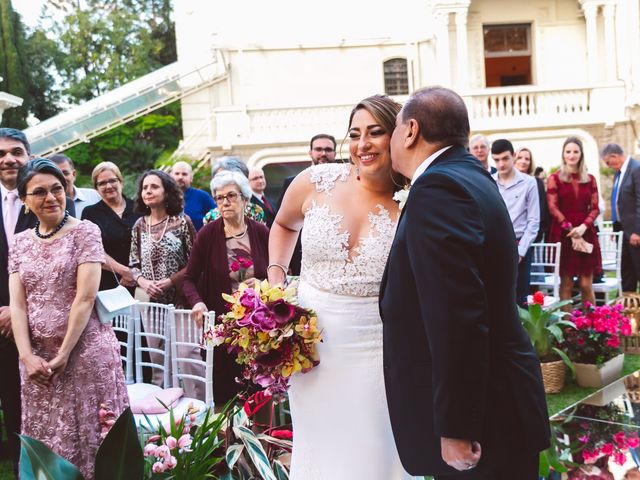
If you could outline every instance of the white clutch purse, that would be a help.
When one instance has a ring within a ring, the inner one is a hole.
[[[132,306],[138,303],[125,287],[120,285],[115,288],[97,292],[95,306],[100,322],[104,324],[111,324],[115,317],[122,314],[129,314]]]

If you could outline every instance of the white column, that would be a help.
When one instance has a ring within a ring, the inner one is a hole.
[[[449,11],[439,10],[436,13],[437,32],[436,37],[436,51],[440,82],[444,86],[448,86],[450,83],[450,65],[449,28]]]
[[[582,6],[585,16],[586,24],[587,46],[587,50],[589,74],[589,79],[593,82],[598,80],[598,50],[597,27],[597,21],[598,5],[594,3],[584,3]]]
[[[467,9],[455,12],[456,36],[457,64],[457,84],[459,89],[467,89],[469,86],[469,73],[468,50],[467,27]]]
[[[606,59],[606,77],[607,81],[613,81],[617,79],[616,58],[615,24],[614,26],[615,18],[615,4],[609,3],[603,6],[604,27]]]
[[[640,58],[640,0],[629,0],[628,7],[630,26],[630,33],[629,37],[630,43],[628,47],[624,49],[631,67],[631,78],[636,79],[640,74],[640,67],[638,64],[638,58]],[[638,97],[634,97],[640,99],[640,85],[638,85],[634,82],[632,82],[634,90],[633,94]]]

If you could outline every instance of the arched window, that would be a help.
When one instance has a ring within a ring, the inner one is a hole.
[[[407,60],[404,58],[394,58],[384,62],[384,75],[385,93],[388,95],[406,95],[409,93],[408,78],[408,71]]]

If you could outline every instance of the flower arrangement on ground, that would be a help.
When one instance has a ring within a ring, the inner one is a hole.
[[[571,369],[571,363],[565,353],[557,347],[563,340],[563,326],[568,330],[575,328],[575,324],[571,321],[562,318],[567,314],[558,311],[563,307],[571,303],[568,299],[557,303],[544,309],[545,295],[539,291],[532,296],[532,302],[528,304],[527,309],[519,307],[520,319],[531,340],[532,344],[537,355],[541,362],[547,362],[562,359]]]
[[[571,360],[578,363],[601,365],[622,353],[621,344],[621,336],[628,336],[632,334],[630,319],[623,314],[623,305],[612,305],[594,306],[587,303],[584,311],[576,310],[571,313],[571,320],[575,325],[575,329],[565,329],[564,340],[560,346],[568,355]]]
[[[316,346],[322,339],[321,332],[318,328],[316,315],[313,311],[297,305],[294,288],[271,287],[267,281],[255,283],[253,289],[242,283],[234,295],[222,294],[229,305],[229,312],[218,317],[219,323],[205,333],[205,339],[217,346],[224,345],[229,352],[237,355],[236,362],[243,366],[243,377],[265,389],[271,395],[283,393],[288,389],[289,380],[292,375],[299,372],[306,373],[319,363]]]

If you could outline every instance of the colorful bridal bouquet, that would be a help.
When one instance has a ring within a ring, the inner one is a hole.
[[[319,363],[315,345],[322,340],[321,332],[317,326],[317,317],[313,311],[297,305],[295,298],[295,289],[291,288],[271,287],[267,281],[257,282],[252,289],[243,283],[233,295],[223,294],[230,307],[228,313],[218,317],[219,323],[205,332],[205,339],[217,346],[224,345],[228,351],[237,355],[236,362],[243,366],[243,377],[264,388],[270,394],[284,393],[288,389],[290,376],[298,372],[306,373]]]
[[[599,365],[621,354],[621,337],[632,335],[630,319],[623,315],[623,305],[605,305],[596,307],[587,303],[584,312],[576,309],[571,315],[571,320],[575,325],[575,329],[565,329],[564,340],[560,346],[568,355],[573,362]]]

